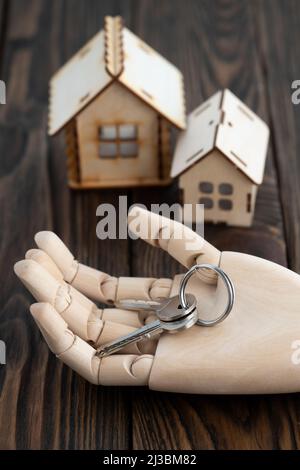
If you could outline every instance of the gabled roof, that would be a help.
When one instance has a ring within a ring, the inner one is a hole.
[[[267,151],[269,132],[268,126],[229,90],[219,91],[196,109],[188,116],[187,129],[180,134],[176,147],[170,176],[175,177],[182,173],[209,154],[215,148],[220,151],[253,182],[258,184],[262,182]]]
[[[50,82],[49,125],[49,132],[51,136],[61,129],[76,115],[116,79],[160,114],[178,128],[185,129],[185,111],[184,87],[182,74],[179,70],[154,50],[127,29],[122,26],[122,21],[120,17],[105,17],[105,28],[95,36],[53,76]]]

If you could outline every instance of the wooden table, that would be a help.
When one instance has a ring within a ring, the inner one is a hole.
[[[185,75],[188,111],[198,105],[219,88],[228,87],[270,124],[271,138],[264,182],[259,191],[254,226],[250,229],[206,226],[205,237],[220,249],[242,251],[261,256],[300,271],[300,161],[299,154],[300,108],[291,103],[291,82],[300,78],[299,44],[300,4],[298,0],[214,0],[121,0],[117,1],[103,0],[0,0],[1,33],[0,38],[1,79],[7,83],[7,105],[0,105],[0,229],[1,303],[0,338],[7,343],[7,364],[0,367],[0,449],[53,449],[290,449],[300,447],[300,395],[272,396],[202,396],[159,393],[140,388],[98,388],[90,385],[61,364],[48,350],[28,312],[32,298],[13,274],[13,265],[33,244],[33,236],[40,229],[50,229],[58,233],[82,262],[116,275],[133,275],[170,276],[182,269],[166,255],[140,241],[99,241],[95,234],[97,205],[104,201],[116,204],[120,195],[126,194],[131,202],[175,202],[178,197],[176,183],[164,190],[144,189],[74,192],[67,190],[63,138],[49,139],[46,132],[48,87],[49,77],[101,27],[106,14],[122,14],[129,28],[180,68]],[[266,374],[273,374],[271,365]]]

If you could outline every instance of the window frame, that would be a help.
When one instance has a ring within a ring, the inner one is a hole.
[[[209,194],[213,194],[214,192],[214,183],[213,183],[210,181],[200,181],[198,184],[198,192],[202,193],[200,194],[205,194],[205,195]],[[209,189],[207,189],[208,186]],[[206,185],[206,189],[205,188]]]
[[[123,123],[102,123],[97,126],[98,135],[97,133],[98,141],[98,156],[100,159],[107,160],[123,159],[134,158],[138,158],[139,152],[138,123],[125,122],[127,123],[121,122]],[[135,136],[133,137],[125,138],[121,138],[121,128],[124,126],[134,126]],[[116,147],[116,153],[112,155],[101,154],[101,144],[114,144]],[[122,154],[121,148],[122,144],[127,144],[134,144],[136,147],[136,153],[127,155]],[[107,127],[113,127],[115,130],[115,134],[116,134],[114,138],[105,138],[101,137],[101,129]]]
[[[218,204],[219,210],[223,211],[224,212],[229,212],[233,210],[233,200],[230,198],[223,197],[218,199]],[[228,207],[226,207],[226,203],[228,203]],[[223,204],[223,208],[222,206]]]
[[[212,210],[214,208],[215,202],[213,198],[208,195],[209,196],[202,196],[198,199],[198,203],[204,205],[204,209],[207,210]],[[208,204],[210,205],[207,205]]]
[[[222,196],[223,199],[224,195],[226,197],[233,196],[234,192],[234,187],[232,183],[224,182],[218,184],[218,194]]]
[[[233,199],[234,195],[234,184],[225,182],[219,183],[215,183],[208,180],[202,180],[198,182],[198,192],[199,196],[198,201],[199,204],[204,204],[205,210],[212,210],[215,206],[219,210],[223,212],[229,212],[234,210],[234,203]]]

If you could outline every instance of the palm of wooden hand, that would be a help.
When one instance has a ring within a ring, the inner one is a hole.
[[[236,292],[236,300],[231,314],[225,321],[211,328],[196,326],[175,335],[162,334],[159,339],[134,344],[111,356],[100,359],[96,355],[96,348],[132,331],[154,318],[146,314],[115,308],[100,309],[87,297],[113,305],[126,298],[152,300],[177,294],[181,276],[175,276],[174,280],[147,278],[116,278],[78,263],[60,239],[53,232],[40,232],[34,237],[39,248],[27,251],[25,259],[15,264],[15,272],[39,303],[32,304],[30,310],[51,350],[65,363],[92,383],[104,385],[149,385],[151,389],[192,393],[272,393],[300,391],[300,355],[296,349],[300,339],[300,276],[278,265],[256,257],[232,252],[221,253],[188,228],[139,208],[129,216],[133,222],[130,228],[137,232],[137,227],[143,227],[139,235],[150,243],[166,250],[187,268],[196,263],[208,263],[219,265],[232,279]],[[210,311],[218,310],[224,299],[224,284],[208,271],[200,279],[194,278],[189,284],[189,291],[197,297],[200,312],[205,315]],[[178,229],[183,236],[174,236]]]

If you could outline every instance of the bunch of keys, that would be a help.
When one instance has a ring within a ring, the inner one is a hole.
[[[163,332],[176,333],[196,325],[205,326],[212,326],[225,320],[232,309],[235,298],[235,293],[233,284],[228,275],[222,269],[217,266],[209,264],[203,264],[199,265],[195,265],[187,271],[181,281],[179,289],[179,295],[160,301],[122,300],[118,306],[124,309],[141,311],[142,310],[154,311],[158,319],[150,323],[99,348],[96,354],[99,357],[105,357],[118,351],[128,345],[145,339],[149,339],[153,336]],[[210,269],[217,273],[221,278],[225,285],[228,296],[228,301],[224,312],[216,318],[212,320],[200,320],[198,317],[196,298],[191,294],[186,294],[185,291],[189,278],[197,271],[202,269]]]

